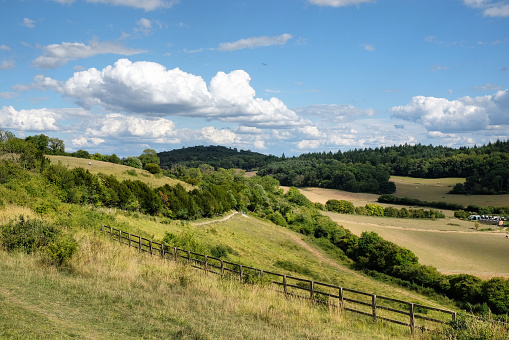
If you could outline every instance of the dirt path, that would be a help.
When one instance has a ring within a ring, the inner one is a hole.
[[[217,220],[213,220],[204,222],[196,223],[191,223],[191,225],[196,226],[200,226],[215,223],[219,222],[223,222],[233,217],[235,215],[239,213],[237,212],[236,211],[231,214],[221,219]]]

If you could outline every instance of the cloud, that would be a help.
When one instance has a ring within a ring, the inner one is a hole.
[[[151,33],[152,29],[152,23],[149,19],[143,18],[141,18],[137,23],[137,27],[135,30],[142,33],[146,35],[148,35]]]
[[[120,59],[112,66],[108,66],[101,71],[94,68],[75,73],[73,77],[63,83],[40,75],[31,85],[17,85],[17,90],[45,87],[73,98],[81,106],[87,108],[97,105],[113,111],[154,116],[168,116],[172,115],[201,117],[263,128],[285,128],[307,125],[311,122],[301,118],[294,112],[286,107],[283,102],[276,98],[267,99],[255,98],[255,91],[249,84],[251,78],[245,71],[237,70],[229,73],[219,72],[212,78],[209,87],[201,77],[184,72],[177,68],[170,70],[155,62],[132,62],[126,59]]]
[[[35,26],[35,21],[32,20],[28,18],[24,18],[23,23],[23,25],[29,28],[34,28]]]
[[[371,52],[373,52],[377,49],[373,46],[375,45],[369,44],[364,44],[361,46],[365,49],[364,50]]]
[[[12,106],[5,106],[0,109],[0,124],[3,128],[12,129],[20,131],[56,131],[60,129],[56,126],[56,122],[60,115],[48,109],[36,109],[16,111]]]
[[[79,148],[84,147],[94,147],[106,142],[104,139],[98,138],[89,138],[82,136],[81,137],[73,139],[72,140],[72,144],[77,147]]]
[[[162,8],[170,8],[175,4],[179,3],[179,0],[86,0],[87,2],[92,3],[99,3],[111,5],[116,6],[124,6],[131,7],[139,9],[143,9],[146,11],[150,11]],[[72,4],[76,0],[52,0],[59,3],[68,5]]]
[[[239,40],[234,42],[230,42],[222,43],[219,45],[218,49],[222,51],[231,51],[248,48],[254,48],[286,44],[288,40],[292,38],[292,35],[286,33],[281,35],[272,37],[263,36],[259,37],[255,37],[244,39]]]
[[[484,16],[493,17],[509,17],[509,4],[504,4],[500,2],[494,5],[484,9]]]
[[[131,55],[146,52],[143,50],[131,49],[124,46],[117,42],[105,41],[107,42],[99,42],[96,40],[91,40],[88,45],[76,42],[75,43],[63,42],[60,44],[54,44],[42,47],[44,52],[42,56],[37,57],[33,62],[34,66],[42,68],[55,68],[63,65],[70,61],[93,56],[100,54],[112,54]]]
[[[492,0],[463,0],[464,4],[472,8],[479,9],[483,11],[483,15],[489,17],[509,17],[509,4],[503,1],[493,3]]]
[[[502,88],[502,86],[494,84],[488,83],[485,84],[480,86],[474,87],[474,89],[479,90],[486,91],[501,90]]]
[[[5,45],[0,45],[0,50],[8,51],[12,49],[11,48]]]
[[[344,6],[353,5],[357,4],[374,2],[374,0],[307,0],[312,4],[314,4],[320,6],[342,7]]]
[[[370,108],[366,109],[357,108],[351,105],[323,104],[318,104],[306,107],[296,108],[292,109],[297,113],[304,116],[312,115],[321,117],[324,120],[337,123],[351,121],[360,117],[370,117],[375,115],[376,111]]]
[[[18,95],[14,92],[0,92],[0,98],[9,99],[16,97]]]
[[[490,125],[505,124],[509,124],[509,90],[499,91],[496,94],[472,98],[466,97],[451,101],[441,98],[418,96],[413,98],[409,104],[405,106],[398,106],[391,109],[393,118],[397,118],[422,124],[429,131],[437,131],[446,133],[468,131],[477,131],[489,128]]]
[[[5,60],[0,63],[0,70],[6,70],[11,69],[15,67],[15,62],[12,60]]]

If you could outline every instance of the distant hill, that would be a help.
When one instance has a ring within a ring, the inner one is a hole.
[[[279,157],[271,155],[266,155],[248,150],[239,150],[236,148],[230,148],[222,146],[195,146],[191,147],[161,152],[157,154],[160,159],[160,167],[168,169],[176,165],[182,165],[195,168],[202,164],[208,164],[217,169],[222,168],[228,169],[233,168],[238,168],[249,171],[259,167],[264,166],[272,162],[279,160]]]

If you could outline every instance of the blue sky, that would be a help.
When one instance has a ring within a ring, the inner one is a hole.
[[[84,149],[92,153],[116,154],[122,157],[139,155],[147,148],[162,151],[197,145],[219,145],[277,155],[297,155],[302,153],[419,143],[457,147],[478,145],[509,137],[509,1],[503,0],[235,0],[0,0],[0,128],[12,131],[19,137],[42,134],[63,139],[68,152]]]

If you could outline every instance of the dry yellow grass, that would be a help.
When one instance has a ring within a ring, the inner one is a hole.
[[[364,231],[374,231],[387,240],[413,251],[418,257],[421,264],[434,266],[441,272],[445,274],[467,273],[484,278],[499,276],[509,277],[509,262],[504,259],[509,258],[509,240],[504,232],[475,232],[472,222],[447,219],[429,220],[401,219],[350,215],[324,212],[335,221],[359,236]],[[459,224],[458,226],[450,224]]]
[[[107,175],[112,175],[116,176],[118,180],[140,180],[146,183],[150,186],[154,188],[168,184],[172,186],[178,183],[182,184],[188,190],[192,188],[190,184],[160,175],[154,175],[145,170],[130,167],[122,165],[99,161],[72,157],[47,155],[53,165],[60,163],[69,168],[82,167],[90,171],[91,173],[96,175],[100,173]],[[127,171],[135,171],[136,176],[128,174]]]
[[[424,179],[420,178],[415,178],[396,176],[392,176],[391,179],[396,185],[397,191],[393,194],[398,197],[403,197],[416,198],[425,201],[441,201],[451,203],[463,204],[465,206],[472,204],[482,206],[509,206],[509,195],[452,195],[448,193],[456,183],[464,183],[465,179],[461,178]]]
[[[79,233],[77,237],[80,245],[80,251],[72,261],[72,269],[69,273],[40,265],[36,257],[0,252],[0,269],[4,275],[0,276],[0,337],[5,338],[40,338],[131,339],[147,338],[190,339],[401,339],[410,336],[407,328],[394,325],[380,326],[361,316],[357,322],[355,314],[345,318],[338,310],[319,307],[301,299],[286,298],[281,294],[261,286],[244,285],[235,280],[223,279],[194,270],[189,267],[139,253],[129,248],[86,233]]]

